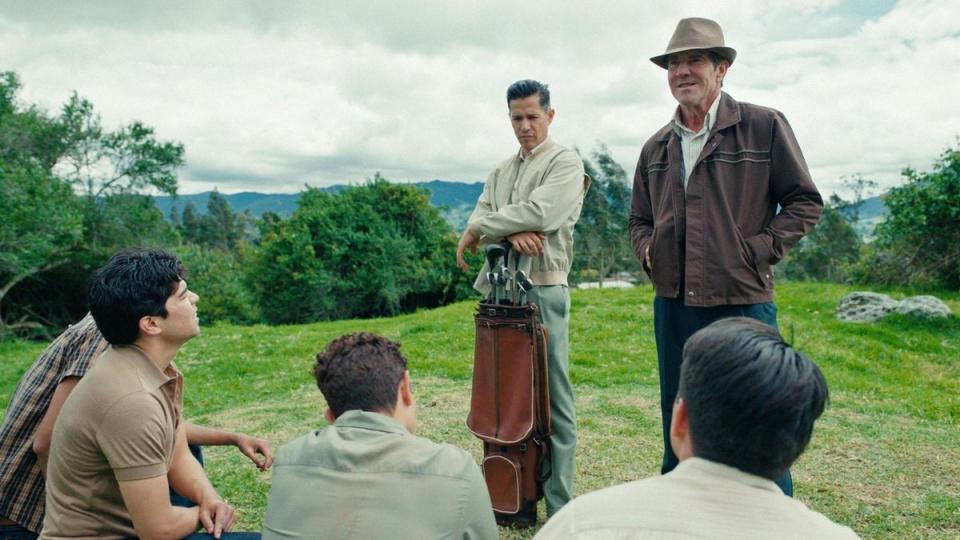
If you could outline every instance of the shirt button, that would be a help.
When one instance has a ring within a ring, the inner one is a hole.
[[[770,274],[765,274],[766,279],[770,279]]]
[[[692,297],[695,296],[694,290],[693,292],[692,290],[688,292],[688,296]]]

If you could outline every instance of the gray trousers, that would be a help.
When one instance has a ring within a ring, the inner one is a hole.
[[[550,450],[541,470],[546,503],[547,515],[551,516],[560,510],[572,498],[575,463],[576,431],[576,420],[573,390],[569,379],[568,358],[568,329],[570,305],[568,286],[536,286],[527,295],[527,300],[538,305],[542,321],[547,332],[547,350],[551,407],[552,435],[550,439]]]

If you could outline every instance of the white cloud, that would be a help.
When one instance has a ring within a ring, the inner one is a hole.
[[[960,117],[950,98],[960,83],[960,37],[955,30],[956,10],[949,1],[901,1],[895,8],[835,0],[707,2],[684,0],[667,7],[658,2],[429,2],[177,2],[160,5],[100,2],[55,4],[0,2],[0,48],[5,54],[0,68],[18,71],[24,84],[24,98],[57,109],[74,89],[92,100],[109,127],[137,119],[156,127],[160,137],[184,142],[189,164],[181,178],[182,193],[219,187],[220,191],[297,191],[307,182],[316,185],[359,181],[377,171],[399,180],[457,179],[474,182],[516,147],[506,118],[505,87],[516,79],[531,77],[550,83],[558,113],[551,134],[560,141],[588,151],[603,140],[629,172],[643,141],[668,119],[675,105],[667,89],[664,72],[646,60],[663,49],[679,17],[696,15],[717,18],[739,54],[725,87],[736,98],[779,108],[791,120],[816,179],[827,193],[837,187],[840,177],[860,172],[892,184],[905,164],[924,169],[957,135]]]

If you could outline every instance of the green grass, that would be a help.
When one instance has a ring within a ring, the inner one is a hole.
[[[788,283],[778,289],[779,322],[785,336],[819,363],[831,386],[831,403],[816,428],[811,446],[793,468],[797,498],[868,538],[960,538],[960,318],[933,322],[894,317],[867,326],[836,321],[833,307],[850,288],[832,284]],[[220,325],[203,329],[203,335],[187,344],[177,360],[186,375],[186,415],[200,423],[267,436],[276,446],[322,424],[323,400],[309,375],[313,356],[328,340],[346,332],[368,329],[400,341],[409,360],[419,407],[420,435],[457,444],[480,458],[480,444],[465,430],[473,347],[472,302],[388,319],[360,320],[281,327]],[[658,473],[660,440],[656,358],[652,327],[652,292],[643,286],[637,289],[574,291],[571,324],[571,376],[575,386],[579,424],[576,494]],[[242,511],[241,527],[259,529],[269,487],[269,473],[259,473],[234,449],[209,449],[207,470],[216,487]],[[0,409],[5,407],[19,377],[44,347],[42,343],[0,343]],[[960,313],[960,293],[940,293],[956,315]],[[529,538],[530,532],[503,531],[506,538]],[[905,293],[884,291],[900,298]]]

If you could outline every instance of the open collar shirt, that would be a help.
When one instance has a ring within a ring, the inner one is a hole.
[[[705,145],[709,134],[716,122],[716,116],[720,100],[719,93],[709,108],[701,130],[696,132],[683,125],[681,110],[677,108],[672,124],[674,131],[680,136],[683,161],[683,185],[686,189],[691,172]]]

